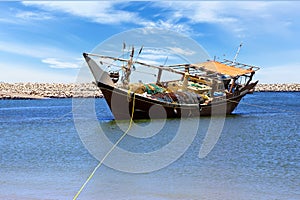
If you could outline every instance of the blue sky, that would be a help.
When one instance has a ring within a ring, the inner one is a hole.
[[[0,2],[0,70],[0,82],[74,82],[83,63],[82,52],[89,52],[102,42],[114,35],[131,29],[147,27],[169,29],[188,36],[200,44],[209,54],[212,58],[216,56],[222,58],[233,59],[240,42],[244,43],[237,61],[262,67],[255,77],[262,83],[299,83],[300,69],[300,2],[279,1],[214,1],[210,2],[196,1],[185,2],[175,1],[170,2],[164,1],[145,2],[93,1],[26,1],[8,2]]]

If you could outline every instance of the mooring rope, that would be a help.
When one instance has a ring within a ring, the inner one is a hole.
[[[130,122],[128,128],[115,144],[112,147],[105,155],[102,159],[94,169],[87,179],[81,187],[73,198],[73,200],[76,200],[82,191],[88,183],[92,178],[98,169],[99,168],[100,168],[105,160],[109,155],[117,146],[127,134],[131,128],[132,126],[134,112],[135,104],[135,93],[133,93],[132,110],[131,116],[130,118]]]

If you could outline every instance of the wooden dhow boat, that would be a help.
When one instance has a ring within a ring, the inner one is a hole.
[[[253,92],[258,81],[252,83],[252,79],[255,73],[259,68],[254,66],[239,63],[234,61],[226,60],[221,61],[211,60],[200,63],[190,63],[171,65],[157,65],[149,64],[135,59],[133,46],[128,58],[114,57],[90,53],[82,53],[94,77],[95,82],[102,92],[105,99],[116,121],[117,120],[128,119],[165,118],[197,117],[201,116],[222,115],[226,115],[231,114],[245,95]],[[143,46],[138,53],[137,58],[142,53]],[[149,76],[154,77],[154,80],[147,80]],[[132,77],[135,73],[135,78]]]

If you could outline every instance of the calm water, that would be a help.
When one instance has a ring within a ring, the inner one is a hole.
[[[211,152],[204,158],[199,158],[198,153],[207,129],[210,118],[201,118],[198,133],[190,147],[178,160],[167,167],[151,173],[136,174],[121,172],[105,166],[101,166],[78,199],[194,199],[295,199],[300,199],[300,93],[255,93],[244,98],[236,110],[234,115],[227,117],[220,138]],[[71,99],[51,99],[47,100],[6,100],[0,101],[0,199],[72,199],[98,162],[88,151],[81,141],[74,124]],[[168,143],[173,138],[180,120],[166,120],[165,125],[156,138],[157,143],[152,144],[149,138],[135,138],[131,136],[125,137],[120,146],[131,151],[144,152],[157,150]],[[100,125],[114,142],[118,139],[123,132],[111,121],[112,117],[103,99],[96,99],[97,108],[96,112]],[[81,117],[88,120],[90,112],[86,109]],[[147,128],[148,121],[140,121],[136,123]],[[188,135],[190,130],[185,130]]]

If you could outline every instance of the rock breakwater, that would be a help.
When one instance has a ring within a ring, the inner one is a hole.
[[[91,97],[98,98],[102,97],[102,93],[96,85],[92,83],[68,83],[70,84],[64,83],[3,83],[3,81],[0,85],[0,99],[31,99],[54,98],[87,98]]]
[[[0,99],[31,99],[54,98],[99,98],[103,97],[102,93],[97,86],[93,83],[32,83],[8,83],[0,82]],[[258,92],[300,92],[300,84],[257,84],[255,91]]]
[[[294,83],[290,83],[292,84],[257,84],[256,88],[255,86],[255,91],[258,92],[299,92],[300,90],[300,84]]]

